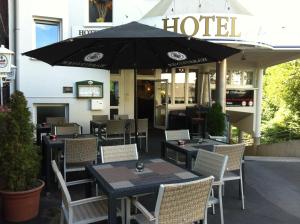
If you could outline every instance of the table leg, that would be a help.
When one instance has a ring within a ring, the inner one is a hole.
[[[165,142],[161,142],[161,157],[162,159],[166,159],[166,146]]]
[[[117,223],[116,210],[116,199],[111,196],[109,197],[108,208],[108,223],[111,224],[115,224]]]
[[[52,168],[51,163],[51,147],[49,145],[45,145],[44,150],[46,150],[45,154],[43,155],[46,155],[44,166],[45,166],[46,176],[46,187],[47,191],[51,191],[51,166]]]
[[[189,170],[193,169],[192,168],[192,154],[190,153],[186,153],[186,168]]]

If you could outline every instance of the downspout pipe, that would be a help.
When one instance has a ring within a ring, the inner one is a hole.
[[[13,10],[14,26],[13,41],[14,39],[14,47],[13,51],[15,52],[14,57],[14,61],[16,68],[15,80],[14,84],[15,86],[15,90],[19,90],[20,88],[20,81],[19,76],[20,72],[19,61],[19,30],[20,32],[19,23],[19,2],[18,0],[14,0]]]

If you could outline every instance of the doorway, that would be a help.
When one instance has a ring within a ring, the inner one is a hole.
[[[148,118],[149,122],[149,126],[151,124],[153,124],[153,119],[154,115],[153,111],[154,105],[154,81],[152,80],[137,80],[137,90],[138,110],[138,118]]]

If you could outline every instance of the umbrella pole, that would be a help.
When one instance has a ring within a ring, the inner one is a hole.
[[[138,119],[137,114],[137,70],[135,67],[134,72],[134,111],[135,127],[135,143],[136,141],[138,151],[140,152],[140,146],[138,141],[137,124],[138,123],[137,120]]]

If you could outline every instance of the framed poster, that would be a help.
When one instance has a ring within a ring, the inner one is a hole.
[[[112,23],[113,21],[112,17],[113,15],[113,0],[88,0],[89,4],[89,23]]]

